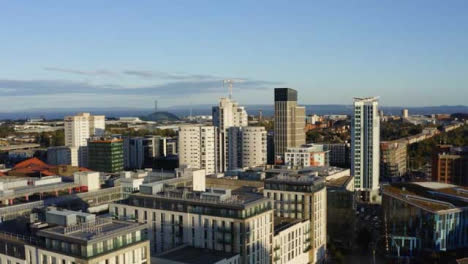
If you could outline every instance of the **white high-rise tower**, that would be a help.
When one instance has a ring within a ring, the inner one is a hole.
[[[213,123],[214,126],[218,127],[218,131],[219,135],[218,140],[219,140],[217,154],[218,152],[218,168],[220,172],[226,171],[228,166],[228,156],[227,129],[231,127],[243,127],[248,126],[248,116],[246,110],[237,103],[229,98],[221,98],[218,106],[213,107],[212,111]]]
[[[353,118],[351,124],[351,173],[354,177],[355,185],[355,189],[362,192],[364,200],[369,201],[375,201],[379,186],[379,169],[380,153],[379,149],[380,145],[380,121],[378,111],[378,97],[369,97],[367,98],[354,98],[354,103]]]
[[[71,148],[71,165],[83,167],[87,167],[88,163],[88,159],[87,144],[88,139],[93,136],[99,136],[104,135],[105,129],[105,116],[101,115],[97,116],[90,115],[89,113],[80,113],[74,116],[66,116],[64,120],[65,138],[65,145]]]

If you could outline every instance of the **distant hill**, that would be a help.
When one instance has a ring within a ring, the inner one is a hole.
[[[140,117],[140,119],[144,120],[145,121],[154,121],[158,122],[165,121],[176,121],[180,120],[177,116],[171,113],[167,112],[158,112],[160,111],[149,114],[150,115]]]
[[[0,120],[11,119],[15,120],[18,119],[37,118],[42,116],[48,119],[63,119],[64,116],[71,115],[81,112],[89,112],[96,115],[102,114],[108,117],[141,116],[151,118],[152,109],[138,108],[111,107],[101,108],[84,107],[82,108],[69,108],[47,109],[31,109],[20,111],[0,112]],[[176,118],[191,115],[211,115],[212,111],[212,106],[216,105],[216,101],[211,105],[186,105],[161,108],[163,111],[159,112],[154,118],[158,120],[170,120],[170,118]],[[444,106],[406,107],[409,111],[409,115],[421,114],[425,115],[434,114],[468,114],[468,106],[459,105],[455,106]],[[330,104],[328,105],[305,105],[308,114],[316,114],[320,115],[333,114],[352,114],[352,105],[344,105]],[[245,105],[248,114],[256,116],[261,109],[264,116],[272,116],[274,111],[274,105],[263,104],[265,105]],[[387,115],[391,114],[395,115],[399,115],[404,107],[398,106],[381,106],[380,108]]]

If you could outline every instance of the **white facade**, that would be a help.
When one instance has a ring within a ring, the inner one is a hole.
[[[378,98],[354,98],[354,113],[352,121],[351,140],[351,175],[354,176],[356,190],[363,191],[371,191],[375,192],[379,188],[380,136],[380,120],[378,114]]]
[[[179,167],[186,166],[193,168],[205,169],[207,174],[213,174],[217,172],[216,160],[217,140],[217,128],[213,126],[200,126],[194,125],[192,126],[181,126],[179,130],[178,144],[179,146]]]
[[[320,166],[329,166],[329,156],[328,158],[329,153],[328,151],[324,151],[322,145],[306,145],[296,148],[288,148],[285,154],[285,165],[293,167],[299,167]]]
[[[405,119],[409,117],[409,113],[408,109],[403,109],[402,112],[402,118],[406,118]]]
[[[306,122],[307,124],[311,124],[313,125],[318,122],[321,121],[321,117],[317,115],[313,114],[315,115],[310,115],[306,117]]]
[[[221,98],[218,106],[212,108],[212,120],[214,126],[218,127],[218,131],[219,135],[218,140],[219,140],[218,147],[218,167],[221,173],[227,170],[229,159],[228,154],[227,129],[231,127],[243,127],[248,126],[248,116],[246,110],[242,107],[238,105],[238,103],[228,98]]]
[[[93,136],[100,136],[104,135],[105,129],[105,116],[102,115],[98,116],[94,116],[87,113],[80,113],[74,116],[66,116],[64,120],[65,138],[65,145],[71,148],[72,153],[71,154],[71,165],[76,166],[80,166],[87,167],[88,162],[87,143],[88,139]],[[77,159],[73,158],[77,156]]]
[[[275,230],[275,234],[273,244],[273,249],[272,264],[308,264],[309,262],[310,236],[309,238],[310,228],[310,220],[303,220],[277,232]]]
[[[182,244],[186,244],[201,249],[206,248],[211,250],[238,253],[243,248],[240,264],[256,263],[265,264],[270,264],[271,242],[271,238],[273,235],[273,216],[271,210],[256,215],[246,219],[240,219],[218,216],[148,208],[128,205],[110,203],[108,211],[120,217],[128,217],[135,218],[139,223],[148,223],[148,235],[151,245],[151,251],[159,253],[172,249]],[[233,240],[234,243],[223,244],[223,241],[229,241]],[[227,231],[231,238],[225,238]],[[242,240],[239,238],[242,233]],[[244,233],[241,231],[245,228]]]
[[[75,183],[80,185],[81,186],[86,186],[88,191],[100,190],[100,173],[98,172],[76,172],[72,175],[74,175],[74,181]]]
[[[227,130],[228,166],[228,170],[234,170],[240,168],[261,166],[267,164],[267,133],[264,127],[231,127]]]
[[[274,208],[275,216],[279,217],[299,219],[306,219],[310,220],[310,227],[308,235],[310,239],[309,263],[320,263],[325,260],[327,237],[327,196],[325,185],[317,188],[312,185],[309,187],[316,190],[301,191],[296,189],[304,189],[298,186],[307,181],[306,179],[284,176],[278,176],[277,180],[271,179],[266,181],[264,192],[264,196],[274,200]],[[278,183],[274,185],[276,189],[271,189],[269,184],[272,180]],[[277,186],[282,184],[282,188]],[[291,180],[295,183],[290,183]]]

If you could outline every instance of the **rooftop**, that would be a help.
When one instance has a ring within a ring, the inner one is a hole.
[[[342,177],[330,180],[327,181],[326,184],[327,187],[334,187],[336,188],[345,187],[349,181],[353,179],[353,177],[351,176],[344,176]]]
[[[430,182],[417,182],[413,183],[397,183],[383,187],[383,193],[392,196],[429,211],[434,212],[453,209],[468,209],[468,188],[449,184]]]
[[[174,262],[188,264],[207,264],[216,263],[225,259],[229,259],[239,254],[231,253],[227,253],[219,251],[215,251],[204,249],[197,248],[186,246],[157,256],[158,260],[157,263],[165,263],[164,260],[169,260],[166,262],[174,264]]]
[[[292,185],[313,185],[325,182],[323,178],[312,175],[278,175],[274,177],[268,179],[264,182],[271,183],[280,183]]]
[[[246,192],[238,191],[234,192],[229,198],[223,200],[213,199],[209,199],[205,196],[201,195],[205,193],[195,192],[190,189],[192,188],[183,187],[171,188],[166,186],[163,191],[157,193],[153,195],[149,194],[145,194],[139,193],[134,196],[139,196],[152,197],[177,201],[177,200],[192,203],[209,205],[213,205],[231,208],[232,207],[241,209],[251,204],[267,200],[263,195],[245,191]]]
[[[289,218],[279,217],[275,217],[274,220],[274,231],[275,235],[280,232],[304,220],[300,219]]]
[[[138,230],[143,228],[143,225],[138,223],[114,220],[109,218],[98,218],[93,222],[84,223],[66,227],[62,226],[57,226],[40,230],[37,235],[41,236],[55,238],[59,238],[63,240],[77,241],[81,243],[96,240],[105,239],[124,232],[127,233],[133,230]]]

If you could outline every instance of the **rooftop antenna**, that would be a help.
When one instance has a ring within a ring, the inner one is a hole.
[[[224,80],[223,81],[223,87],[225,90],[225,84],[228,84],[229,94],[229,99],[232,99],[232,94],[233,84],[236,83],[240,83],[245,81],[241,79],[226,79]]]

